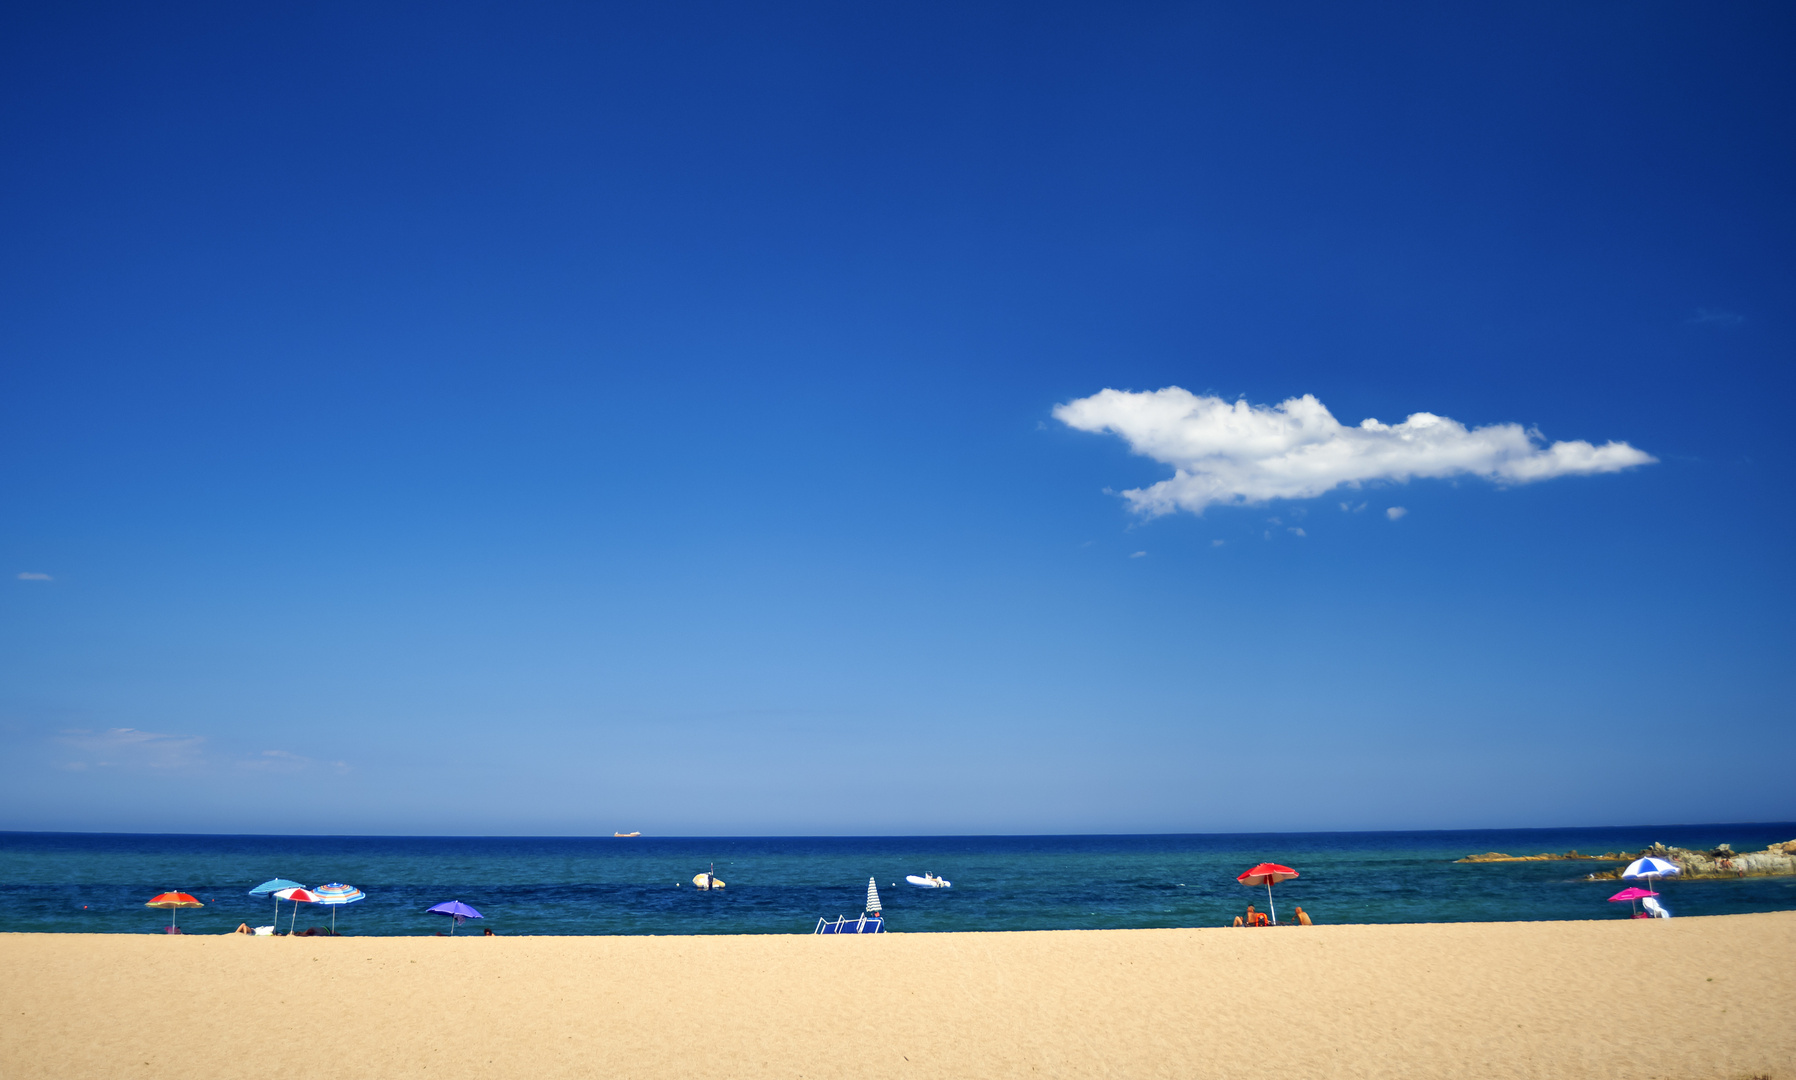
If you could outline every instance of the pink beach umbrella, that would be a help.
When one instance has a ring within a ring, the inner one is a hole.
[[[1636,902],[1645,897],[1657,897],[1659,893],[1636,887],[1630,887],[1620,891],[1609,898],[1609,902],[1617,902],[1628,901],[1635,910],[1636,916],[1638,913]]]

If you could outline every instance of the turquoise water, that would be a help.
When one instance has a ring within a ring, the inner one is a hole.
[[[246,895],[248,889],[276,875],[314,885],[340,880],[362,888],[369,898],[337,910],[338,931],[350,934],[431,934],[448,924],[423,910],[443,900],[460,899],[485,913],[483,925],[505,934],[809,933],[818,918],[859,913],[869,875],[877,878],[893,932],[1224,926],[1251,901],[1265,906],[1265,891],[1240,887],[1233,877],[1258,861],[1284,862],[1302,873],[1273,892],[1281,916],[1300,903],[1318,922],[1357,923],[1621,918],[1628,908],[1604,902],[1618,884],[1582,880],[1594,863],[1455,864],[1466,853],[1636,850],[1656,841],[1697,849],[1728,843],[1741,852],[1796,837],[1796,823],[1496,831],[1096,836],[801,838],[523,838],[317,837],[0,833],[0,931],[153,933],[168,923],[166,914],[141,904],[166,889],[192,892],[208,906],[178,914],[182,929],[212,933],[272,921],[273,901]],[[1664,883],[1664,901],[1676,916],[1796,909],[1796,878]],[[952,890],[919,890],[903,884],[904,876],[926,871],[951,879]],[[690,887],[691,877],[714,863],[727,889],[706,894]],[[302,904],[296,926],[329,926],[330,909]],[[283,905],[282,930],[293,905]]]

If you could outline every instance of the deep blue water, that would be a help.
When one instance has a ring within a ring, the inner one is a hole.
[[[246,895],[248,888],[278,875],[314,886],[337,880],[359,886],[369,898],[337,910],[338,930],[350,934],[431,934],[447,925],[424,908],[458,898],[486,914],[484,924],[503,934],[809,933],[818,917],[858,914],[869,876],[877,878],[893,931],[1222,926],[1266,892],[1237,885],[1234,876],[1258,861],[1280,861],[1302,872],[1273,893],[1281,916],[1300,903],[1318,922],[1359,923],[1621,918],[1628,908],[1604,902],[1618,884],[1582,880],[1585,874],[1612,864],[1573,862],[1460,865],[1453,859],[1491,849],[1511,853],[1633,851],[1656,841],[1698,849],[1725,842],[1742,852],[1796,837],[1796,823],[1541,830],[1100,836],[801,838],[516,838],[342,837],[0,833],[0,931],[152,933],[167,924],[166,913],[141,906],[158,891],[186,890],[208,906],[178,914],[182,929],[214,933],[272,921],[273,901]],[[1796,909],[1796,877],[1664,883],[1664,901],[1676,916]],[[904,875],[932,871],[954,882],[952,890],[918,890],[903,884]],[[706,894],[690,887],[691,877],[713,863],[727,889]],[[329,925],[330,909],[301,905],[298,928]]]

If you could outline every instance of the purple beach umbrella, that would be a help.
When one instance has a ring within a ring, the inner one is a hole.
[[[473,908],[458,901],[453,900],[444,902],[427,909],[428,913],[434,913],[452,917],[451,936],[455,927],[468,918],[483,918],[482,914]]]

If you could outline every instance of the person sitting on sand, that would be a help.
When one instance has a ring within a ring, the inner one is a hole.
[[[483,936],[497,936],[495,931],[490,928],[483,928]]]
[[[248,927],[246,923],[240,923],[239,927],[233,933],[253,935],[253,930]]]
[[[1295,908],[1295,913],[1297,921],[1300,925],[1313,925],[1311,919],[1300,906]]]

